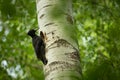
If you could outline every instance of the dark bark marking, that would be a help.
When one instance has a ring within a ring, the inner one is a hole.
[[[40,14],[40,18],[41,18],[46,14],[42,14],[41,16]]]
[[[67,15],[67,21],[72,24],[73,24],[73,21],[70,15]]]
[[[59,39],[61,37],[57,36],[55,36]]]
[[[54,32],[52,32],[52,35],[54,35]]]
[[[52,32],[52,37],[54,40],[54,34],[56,33]]]
[[[59,39],[55,41],[50,45],[47,47],[50,49],[54,47],[52,47],[55,43],[57,46],[55,47],[62,47],[60,46],[66,47],[70,47],[75,50],[77,51],[77,50],[74,46],[64,39]]]
[[[53,23],[48,23],[44,25],[44,27],[55,24]]]
[[[56,65],[60,65],[61,64],[62,65],[63,64],[67,66],[71,66],[73,65],[69,63],[64,61],[55,61],[49,64],[50,67]]]
[[[67,13],[65,13],[67,21],[71,24],[73,24],[73,21],[72,16]]]
[[[52,37],[53,39],[55,38],[53,37]]]
[[[70,55],[71,58],[74,59],[80,59],[79,56],[78,52],[72,52]]]
[[[39,13],[41,10],[50,6],[53,6],[49,4],[47,5],[46,5],[39,9],[37,13]]]
[[[45,76],[50,75],[48,74],[55,70],[57,69],[61,69],[63,71],[67,66],[67,69],[72,69],[72,68],[74,65],[67,62],[61,61],[55,61],[49,64],[48,65],[50,69],[48,70],[49,71],[45,70],[47,74],[45,74]],[[55,67],[54,68],[55,65],[59,65]]]
[[[53,5],[48,4],[50,5],[46,5],[42,7],[45,8]]]
[[[73,67],[77,65],[75,65],[64,61],[55,61],[47,65],[49,66],[49,70],[45,69],[47,70],[45,70],[46,72],[45,76],[47,76],[53,71],[57,69],[62,70],[63,71],[67,69],[68,71],[68,69],[73,70],[77,69]],[[79,73],[80,73],[80,70],[79,69],[75,70]],[[57,66],[54,65],[59,65]],[[54,68],[54,66],[55,66],[55,67]]]
[[[47,33],[47,35],[50,34],[55,34],[53,33],[57,30],[53,30],[53,31]]]
[[[49,49],[57,48],[59,46],[52,46],[54,47],[50,47]]]
[[[78,59],[76,60],[80,60],[80,57],[78,52],[76,51],[69,53],[65,53],[65,55],[69,55],[67,56],[75,60]]]

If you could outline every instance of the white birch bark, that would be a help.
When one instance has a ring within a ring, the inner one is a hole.
[[[74,28],[72,25],[73,22],[71,14],[72,14],[72,1],[70,0],[36,0],[37,9],[38,21],[39,26],[40,30],[41,31],[45,32],[47,37],[46,44],[46,56],[48,60],[48,61],[47,65],[42,66],[44,67],[45,80],[80,80],[81,78],[81,71],[79,55],[78,46],[74,39],[73,40],[74,32],[75,34]],[[57,10],[60,16],[60,17],[57,15],[52,17],[52,14],[57,14]],[[55,18],[56,17],[58,18]]]

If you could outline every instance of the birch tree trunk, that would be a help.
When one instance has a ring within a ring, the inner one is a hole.
[[[78,47],[77,43],[75,40],[75,31],[73,25],[72,27],[73,22],[72,15],[71,17],[72,11],[72,1],[70,0],[36,0],[37,9],[38,21],[39,27],[41,31],[45,32],[47,36],[46,45],[46,57],[48,60],[48,61],[47,65],[43,65],[44,69],[45,80],[80,80],[81,78],[81,72],[80,61]]]

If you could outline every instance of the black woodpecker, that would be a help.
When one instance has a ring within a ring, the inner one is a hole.
[[[44,65],[46,65],[48,61],[47,60],[45,56],[45,40],[44,42],[45,38],[44,40],[45,37],[42,31],[40,31],[40,36],[38,36],[35,34],[36,30],[32,29],[28,31],[28,35],[31,36],[32,40],[32,42],[36,55],[38,59],[42,61]]]

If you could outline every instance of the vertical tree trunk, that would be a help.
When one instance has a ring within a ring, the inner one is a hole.
[[[44,67],[45,80],[80,80],[81,78],[81,71],[79,55],[78,46],[75,40],[75,33],[73,25],[72,27],[73,22],[71,14],[72,10],[72,1],[70,0],[36,0],[37,7],[38,21],[39,26],[40,30],[41,30],[46,33],[47,37],[46,44],[46,56],[48,60],[48,63]]]

